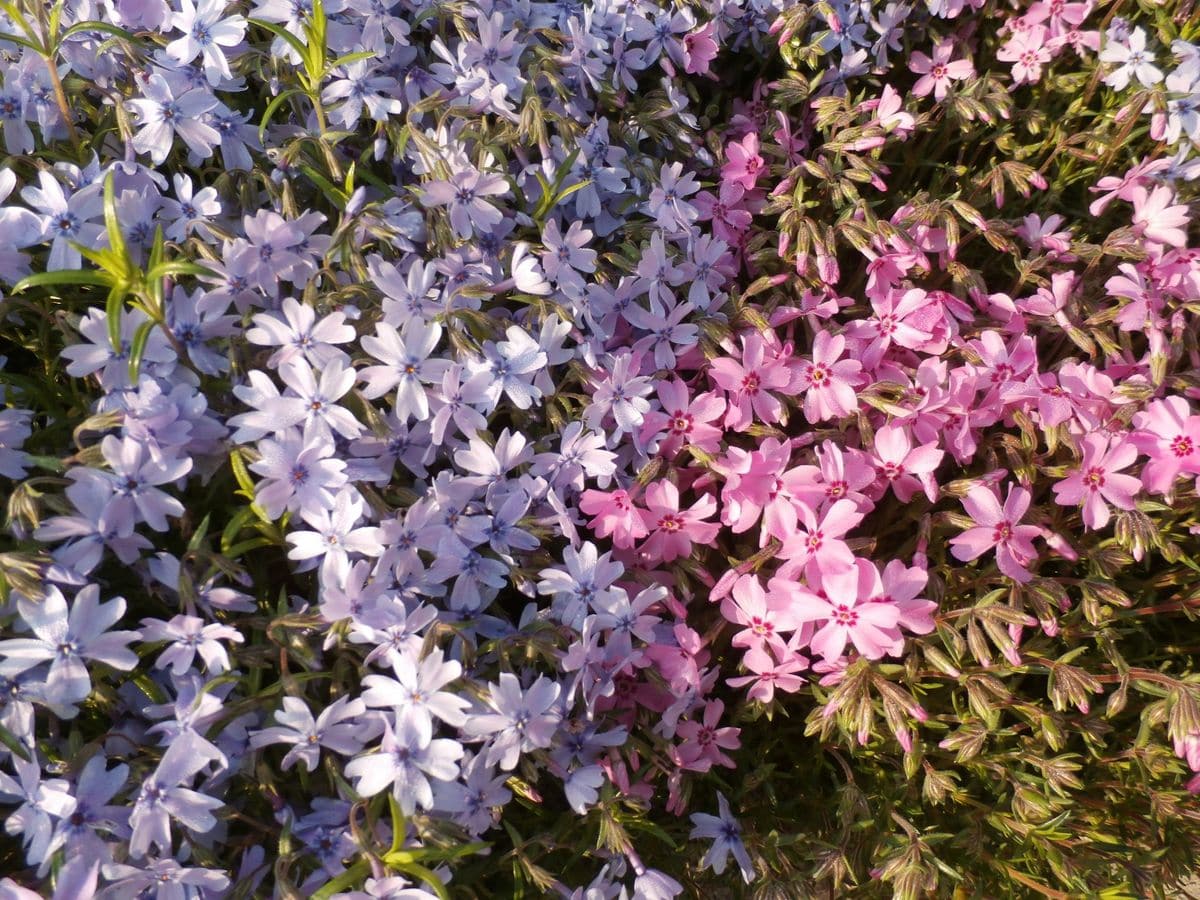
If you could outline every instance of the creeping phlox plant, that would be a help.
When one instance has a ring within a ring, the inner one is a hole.
[[[1200,638],[1200,242],[1191,204],[1200,170],[1200,17],[1189,4],[1042,0],[579,2],[375,0],[0,0],[0,481],[9,501],[0,562],[0,898],[388,898],[557,896],[582,900],[692,896],[1162,896],[1191,875],[1200,845]]]

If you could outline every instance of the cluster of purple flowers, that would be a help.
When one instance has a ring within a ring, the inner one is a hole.
[[[946,231],[919,226],[919,242],[869,242],[871,311],[836,333],[838,258],[818,234],[803,253],[751,226],[797,183],[781,175],[817,152],[758,91],[712,142],[700,121],[723,54],[738,61],[787,58],[805,41],[825,65],[813,102],[842,98],[907,63],[914,98],[949,103],[976,69],[952,39],[906,53],[906,30],[968,18],[982,3],[827,3],[803,22],[780,0],[431,3],[415,0],[72,0],[0,6],[0,123],[13,166],[0,173],[0,285],[85,296],[84,307],[31,308],[65,344],[45,365],[71,379],[70,402],[46,402],[1,369],[0,474],[26,492],[12,531],[36,578],[5,579],[0,664],[0,799],[30,878],[56,897],[225,897],[319,892],[344,899],[434,897],[522,801],[612,818],[616,803],[683,815],[696,800],[719,813],[691,812],[698,868],[757,873],[713,768],[733,768],[740,737],[726,709],[728,683],[765,702],[799,689],[809,647],[833,684],[851,657],[901,656],[908,635],[934,630],[925,566],[855,557],[843,538],[884,495],[936,502],[943,458],[970,463],[978,434],[1008,414],[998,383],[1031,375],[1033,338],[1019,336],[1025,316],[1053,319],[1069,282],[1022,299],[983,292],[979,301],[1004,326],[956,346],[971,356],[969,390],[937,362],[974,314],[948,293],[919,290],[904,280],[954,249]],[[1130,264],[1111,291],[1128,299],[1120,327],[1165,337],[1155,316],[1199,282],[1174,189],[1149,182],[1170,164],[1173,182],[1193,178],[1200,53],[1180,40],[1172,75],[1155,67],[1143,30],[1114,19],[1103,36],[1079,32],[1091,4],[1040,4],[1007,24],[1014,86],[1033,83],[1054,53],[1097,51],[1107,89],[1166,84],[1150,128],[1180,154],[1099,186],[1133,203],[1131,230],[1171,271]],[[991,481],[961,492],[973,525],[951,543],[964,562],[993,550],[1001,575],[1026,582],[1036,528],[1019,523],[1030,501],[1022,486],[997,499]],[[1200,424],[1180,395],[1146,405],[1132,439],[1152,461],[1141,480],[1169,496],[1179,475],[1200,476]],[[1094,529],[1134,503],[1133,444],[1087,434],[1079,476],[1054,489]],[[587,887],[549,873],[539,887],[574,898],[674,898],[684,889],[620,834],[595,853]],[[859,398],[883,382],[911,385],[910,408],[870,395],[897,422],[876,421],[871,458],[830,441],[809,465],[792,468],[786,421],[870,423]],[[693,553],[758,523],[783,562],[767,594],[756,576]],[[863,153],[907,139],[918,123],[890,85],[872,93],[853,147]],[[746,670],[716,654],[689,601],[713,588]],[[747,298],[813,272],[819,288],[768,321]],[[1027,244],[1065,259],[1071,241],[1042,219],[1025,223]],[[120,257],[146,278],[87,279]],[[791,272],[763,274],[762,251],[774,239]],[[164,249],[194,265],[151,279]],[[1195,759],[1200,733],[1179,737],[1180,757]],[[1035,408],[1038,384],[1024,381],[1017,406]],[[793,320],[815,325],[810,347],[796,329],[779,338]],[[1079,371],[1090,391],[1107,377]],[[1175,445],[1152,439],[1176,424]]]

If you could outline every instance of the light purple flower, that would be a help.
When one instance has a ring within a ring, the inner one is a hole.
[[[373,719],[362,719],[367,710],[364,700],[342,696],[321,711],[315,720],[305,701],[294,697],[283,697],[283,709],[276,711],[274,717],[281,727],[272,727],[253,733],[250,738],[250,747],[261,748],[277,742],[294,745],[283,758],[282,766],[285,771],[300,761],[310,773],[318,765],[321,746],[349,757],[362,751],[363,745],[379,733],[378,723]]]
[[[176,133],[184,139],[190,150],[202,159],[208,158],[221,139],[220,134],[203,120],[203,114],[217,106],[217,100],[209,91],[197,89],[186,90],[176,97],[168,83],[161,75],[154,74],[144,82],[143,97],[125,102],[138,115],[140,129],[133,139],[134,149],[140,153],[148,153],[154,165],[161,165],[170,153]]]
[[[498,683],[491,684],[487,704],[494,711],[470,717],[463,727],[464,734],[476,737],[489,737],[486,758],[488,766],[499,763],[501,770],[510,771],[515,768],[521,753],[550,746],[561,719],[554,707],[562,688],[559,684],[541,675],[527,691],[523,693],[516,675],[505,672],[500,674]]]
[[[463,745],[449,739],[426,740],[417,725],[412,720],[398,720],[394,732],[390,724],[385,723],[385,729],[379,752],[355,758],[345,768],[346,776],[356,779],[355,790],[364,797],[373,796],[390,785],[405,815],[412,815],[417,808],[430,809],[433,805],[433,789],[428,777],[444,781],[455,779],[459,773],[458,761],[463,755]]]
[[[42,600],[37,603],[18,596],[17,605],[20,616],[33,632],[33,638],[16,638],[0,641],[1,670],[8,675],[20,673],[43,662],[50,662],[45,693],[49,701],[66,705],[77,703],[90,695],[92,685],[84,660],[93,660],[127,672],[137,665],[138,657],[126,646],[141,636],[137,631],[108,631],[124,614],[126,601],[118,596],[105,605],[99,602],[99,586],[91,584],[79,591],[69,609],[65,597],[55,585],[49,585]]]

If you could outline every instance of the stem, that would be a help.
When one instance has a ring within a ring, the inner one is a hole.
[[[73,122],[70,109],[62,82],[52,56],[46,54],[43,58],[49,71],[57,105],[66,125],[69,138],[77,155],[82,151],[81,141]]]

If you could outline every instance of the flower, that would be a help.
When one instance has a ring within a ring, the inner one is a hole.
[[[243,40],[247,27],[246,19],[240,15],[225,16],[226,0],[180,0],[181,11],[172,14],[171,21],[174,27],[184,32],[184,36],[169,43],[166,48],[166,55],[180,65],[188,65],[200,54],[203,58],[203,69],[210,85],[216,88],[223,80],[229,80],[233,77],[223,48],[236,47]]]
[[[776,579],[771,582],[772,590],[782,590],[789,598],[789,613],[801,622],[817,622],[821,624],[809,640],[809,647],[827,661],[833,661],[841,657],[848,642],[867,659],[879,659],[886,655],[899,655],[903,647],[903,640],[898,627],[901,611],[893,604],[875,601],[883,594],[878,571],[869,560],[855,559],[852,567],[846,570],[820,573],[820,593]]]
[[[137,152],[149,154],[154,165],[161,165],[170,153],[175,135],[182,137],[194,154],[203,158],[210,156],[214,147],[221,142],[221,135],[210,125],[203,121],[203,115],[217,106],[217,100],[210,92],[196,88],[175,94],[163,76],[154,73],[145,81],[142,89],[144,96],[127,102],[128,106],[138,115],[140,129],[133,139],[133,147]]]
[[[591,489],[583,492],[579,502],[579,508],[585,514],[595,516],[588,525],[599,538],[612,536],[614,545],[619,548],[631,548],[636,540],[647,536],[649,532],[646,524],[645,511],[637,508],[625,489],[608,492]]]
[[[728,861],[728,857],[731,852],[739,866],[744,881],[748,884],[755,878],[755,870],[741,837],[741,825],[731,814],[728,802],[723,794],[718,791],[718,816],[702,813],[693,813],[690,817],[694,827],[689,835],[690,839],[706,839],[715,841],[703,858],[702,865],[705,869],[710,867],[717,876],[723,873]]]
[[[716,513],[717,505],[715,498],[708,494],[702,495],[688,510],[680,510],[679,490],[672,482],[664,480],[652,483],[647,487],[645,497],[646,509],[639,511],[649,535],[639,549],[651,559],[666,562],[691,554],[692,543],[712,544],[720,529],[720,524],[702,521]]]
[[[1135,429],[1130,439],[1141,453],[1150,457],[1142,470],[1141,479],[1148,491],[1159,494],[1171,494],[1176,480],[1180,474],[1200,475],[1200,416],[1192,415],[1187,401],[1181,396],[1171,396],[1151,403],[1133,418]]]
[[[1163,72],[1153,64],[1154,54],[1148,51],[1146,45],[1147,36],[1143,28],[1137,27],[1132,30],[1125,41],[1110,39],[1106,41],[1099,54],[1100,62],[1120,64],[1105,76],[1104,83],[1116,90],[1124,90],[1132,77],[1136,77],[1143,87],[1151,87],[1163,79]]]
[[[511,771],[516,765],[521,753],[549,746],[558,726],[559,716],[551,710],[560,695],[560,684],[540,675],[527,691],[523,692],[516,676],[510,673],[500,673],[498,683],[490,684],[487,702],[492,712],[471,716],[463,726],[464,733],[471,736],[489,738],[485,757],[489,766],[498,764],[503,771]]]
[[[20,673],[43,662],[51,663],[45,682],[45,697],[50,702],[68,705],[80,702],[91,693],[92,685],[84,660],[99,662],[124,671],[132,670],[138,663],[138,657],[127,645],[141,636],[137,631],[107,631],[123,617],[126,606],[124,599],[118,596],[105,604],[99,601],[99,585],[88,584],[75,596],[69,610],[64,596],[56,586],[49,585],[39,603],[18,595],[17,608],[21,618],[33,632],[33,638],[16,638],[0,641],[0,656],[4,657],[4,669],[7,674]]]
[[[282,700],[283,709],[275,711],[274,717],[281,727],[266,728],[250,734],[250,747],[259,748],[276,743],[282,743],[294,745],[283,758],[282,766],[285,771],[300,761],[310,773],[319,763],[321,746],[349,757],[362,751],[363,745],[379,733],[374,719],[364,718],[366,707],[365,701],[344,696],[338,698],[314,719],[305,702],[299,698],[285,696]]]
[[[170,666],[176,675],[181,675],[193,667],[194,657],[198,654],[205,663],[206,671],[217,676],[230,668],[228,653],[221,643],[222,639],[240,643],[244,641],[243,635],[231,626],[214,623],[206,623],[198,617],[178,614],[168,621],[147,618],[142,620],[141,639],[145,642],[167,641],[169,645],[158,657],[155,667],[162,668]]]
[[[1101,434],[1092,433],[1082,437],[1083,453],[1078,469],[1052,487],[1060,505],[1072,505],[1083,501],[1083,519],[1086,527],[1094,529],[1104,528],[1111,514],[1105,500],[1120,509],[1135,509],[1135,498],[1142,488],[1142,482],[1134,476],[1123,474],[1119,471],[1133,464],[1138,454],[1136,445],[1128,440],[1121,439],[1114,441]]]
[[[963,506],[977,525],[950,540],[952,554],[961,561],[973,560],[994,547],[998,566],[1002,573],[1021,583],[1029,582],[1033,577],[1026,567],[1038,557],[1031,540],[1040,533],[1036,526],[1018,524],[1032,502],[1030,492],[1022,487],[1011,487],[1002,509],[998,498],[991,488],[977,484],[963,499]]]
[[[974,68],[969,60],[950,61],[954,48],[953,41],[947,40],[936,45],[932,58],[919,51],[915,51],[909,55],[909,67],[912,72],[922,75],[913,87],[913,95],[920,97],[926,96],[932,92],[936,100],[943,100],[952,82],[965,79],[974,75]]]
[[[509,185],[502,176],[495,174],[485,174],[472,170],[462,170],[453,174],[449,180],[432,181],[425,184],[419,201],[427,207],[438,206],[448,206],[450,224],[458,238],[470,238],[475,232],[491,229],[500,223],[503,217],[499,210],[484,198],[504,196],[509,193]]]

